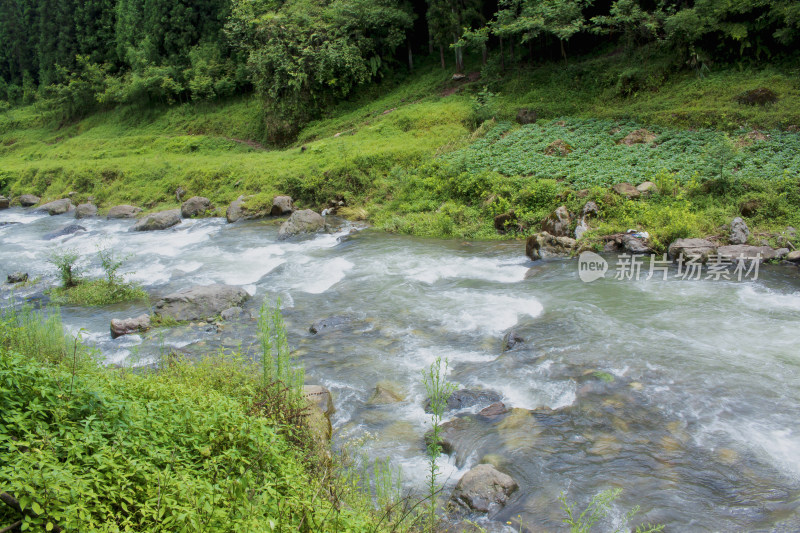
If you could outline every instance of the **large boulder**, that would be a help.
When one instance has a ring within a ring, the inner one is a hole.
[[[212,208],[211,202],[208,198],[196,196],[195,195],[181,205],[181,216],[184,218],[191,218],[204,215],[209,210]]]
[[[177,209],[173,209],[149,214],[144,217],[135,224],[132,229],[134,231],[147,231],[164,230],[181,223],[181,211]]]
[[[112,338],[116,338],[121,336],[139,332],[147,331],[150,327],[150,318],[147,314],[143,314],[138,317],[125,319],[111,319],[110,328]]]
[[[505,334],[503,338],[502,345],[502,350],[503,352],[514,349],[514,347],[525,342],[525,339],[519,335],[516,331],[512,329]]]
[[[244,212],[243,205],[246,200],[246,196],[239,196],[237,199],[230,203],[226,211],[226,219],[228,223],[232,223],[237,221],[243,218]]]
[[[305,385],[303,388],[303,393],[304,397],[309,404],[315,405],[321,409],[324,414],[328,417],[334,414],[335,410],[330,391],[326,387],[318,385]]]
[[[791,262],[800,264],[800,250],[796,250],[791,252],[785,257],[786,260]]]
[[[78,219],[88,218],[96,216],[98,211],[97,207],[91,203],[86,203],[84,204],[80,204],[76,207],[75,212],[75,218]]]
[[[637,198],[641,196],[641,192],[635,187],[629,183],[620,183],[613,185],[612,189],[618,194],[630,198]]]
[[[40,197],[30,194],[24,194],[17,199],[22,207],[31,207],[37,205],[40,201]]]
[[[85,227],[75,224],[70,224],[58,230],[44,235],[42,240],[52,240],[64,236],[70,235],[76,233],[80,231],[86,231]]]
[[[535,261],[544,257],[553,256],[567,255],[571,254],[578,244],[574,239],[567,237],[557,237],[545,232],[540,232],[538,234],[528,237],[526,241],[526,254],[530,259]]]
[[[686,239],[678,239],[672,242],[668,248],[668,254],[671,259],[675,260],[681,256],[685,259],[699,257],[702,261],[706,261],[708,257],[716,252],[717,246],[713,243],[705,239],[692,238]]]
[[[134,218],[143,210],[140,208],[135,206],[127,205],[118,205],[110,208],[107,214],[107,219],[130,219]]]
[[[5,209],[9,208],[10,204],[10,200],[4,196],[0,196],[0,209]]]
[[[789,250],[785,248],[779,249],[774,249],[768,246],[732,245],[727,246],[722,246],[717,249],[718,256],[734,260],[742,258],[747,259],[754,259],[759,258],[764,261],[780,259],[788,255]]]
[[[36,209],[37,212],[46,212],[52,216],[64,214],[74,209],[74,207],[70,199],[64,198],[43,204]]]
[[[323,217],[314,211],[306,209],[306,210],[295,211],[281,226],[279,230],[278,237],[284,239],[297,235],[316,232],[325,228],[325,221]]]
[[[248,293],[239,287],[217,284],[205,286],[196,286],[167,295],[155,304],[154,313],[159,316],[171,318],[178,321],[186,321],[206,319],[214,316],[231,307],[239,306],[249,298]]]
[[[731,223],[730,230],[729,242],[734,245],[740,245],[746,243],[750,233],[747,225],[741,217],[735,217]]]
[[[499,471],[489,464],[479,464],[466,473],[458,482],[451,497],[453,502],[471,512],[488,513],[494,513],[503,507],[507,502],[509,498],[518,488],[518,484],[509,476]]]
[[[556,237],[569,237],[569,231],[572,220],[569,212],[565,206],[560,206],[543,221],[541,227],[542,231],[546,232]]]
[[[271,210],[270,212],[271,216],[278,216],[289,215],[295,211],[295,209],[292,198],[289,196],[284,195],[274,196]]]

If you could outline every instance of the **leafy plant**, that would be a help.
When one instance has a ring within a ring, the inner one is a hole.
[[[64,249],[52,253],[48,260],[52,264],[58,269],[60,277],[61,283],[63,289],[69,289],[76,286],[79,282],[79,275],[82,269],[78,264],[80,257],[77,251],[73,249]]]
[[[432,429],[427,437],[428,473],[428,481],[427,494],[428,502],[427,525],[430,531],[435,530],[437,506],[437,497],[439,489],[437,481],[439,469],[437,461],[441,454],[441,422],[449,397],[456,389],[455,385],[447,382],[446,377],[448,365],[447,360],[442,361],[441,357],[437,357],[428,369],[423,372],[423,381],[430,403]]]
[[[595,495],[585,509],[578,515],[574,503],[568,502],[564,493],[559,496],[561,507],[566,516],[563,523],[569,526],[571,533],[589,533],[596,524],[607,515],[613,503],[622,494],[622,489],[617,488],[603,491]],[[639,512],[640,506],[636,506],[625,514],[620,526],[616,528],[614,533],[621,533],[628,530],[626,524]],[[656,533],[664,530],[664,525],[648,525],[636,526],[635,533]]]

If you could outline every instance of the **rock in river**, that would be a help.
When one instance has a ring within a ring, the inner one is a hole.
[[[7,283],[10,284],[24,283],[28,281],[29,277],[28,273],[20,272],[9,274],[7,276]]]
[[[171,318],[178,321],[185,321],[206,319],[214,316],[229,308],[238,306],[249,298],[248,293],[239,287],[216,284],[205,286],[197,286],[182,290],[168,295],[156,303],[154,311],[156,315]]]
[[[181,209],[181,215],[185,218],[191,218],[204,215],[206,212],[212,208],[211,202],[208,198],[196,196],[194,196],[182,204]]]
[[[306,209],[306,210],[295,211],[280,227],[278,235],[279,239],[285,239],[295,235],[316,232],[325,228],[325,221],[323,217],[314,211]]]
[[[460,389],[453,392],[448,398],[446,406],[447,410],[468,408],[480,404],[488,405],[501,400],[500,395],[493,391],[464,389]],[[425,406],[426,412],[430,412],[431,403],[429,399]]]
[[[142,210],[141,208],[129,205],[119,205],[113,207],[108,211],[107,215],[107,219],[128,219],[135,218]]]
[[[24,194],[17,199],[22,207],[31,207],[37,205],[40,201],[40,197],[30,194]]]
[[[76,233],[80,231],[86,231],[85,227],[75,224],[70,224],[56,231],[46,234],[42,238],[45,240],[52,240],[63,236],[70,235]]]
[[[686,259],[693,257],[700,257],[702,261],[706,261],[709,255],[714,254],[717,249],[716,245],[710,241],[704,239],[692,238],[687,239],[677,239],[670,244],[668,249],[669,257],[674,260],[682,255]]]
[[[295,211],[295,209],[292,198],[289,196],[284,195],[274,196],[270,214],[273,216],[278,216],[289,215]]]
[[[518,489],[518,484],[509,476],[499,471],[489,464],[479,464],[466,473],[459,481],[452,495],[451,500],[458,505],[469,510],[484,513],[492,513],[497,511],[507,503],[509,496]]]
[[[75,214],[76,219],[88,218],[96,216],[98,211],[97,207],[91,203],[87,203],[85,204],[81,204],[76,207]]]
[[[38,212],[46,212],[51,216],[63,214],[74,209],[74,207],[70,199],[66,198],[64,199],[56,200],[39,206],[36,210]]]
[[[308,403],[318,406],[324,414],[328,417],[334,414],[335,410],[330,391],[326,387],[318,385],[303,385],[303,394]]]
[[[9,199],[3,196],[0,196],[0,209],[5,209],[9,208],[10,203]]]
[[[556,237],[546,232],[540,232],[538,234],[528,237],[526,241],[526,255],[532,260],[537,260],[543,257],[563,255],[568,255],[574,250],[577,244],[574,239],[567,237]]]
[[[310,333],[315,334],[322,333],[331,330],[340,328],[352,323],[355,319],[354,317],[347,315],[339,315],[321,319],[314,322],[309,329]]]
[[[162,230],[167,229],[180,223],[181,221],[181,212],[177,209],[173,209],[154,213],[147,215],[135,224],[132,229],[134,231],[145,231]]]
[[[147,314],[143,314],[138,317],[125,319],[112,319],[110,325],[111,335],[113,339],[121,336],[139,332],[147,331],[150,327],[150,318]]]

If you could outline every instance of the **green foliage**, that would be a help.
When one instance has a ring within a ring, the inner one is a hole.
[[[76,286],[80,281],[79,277],[82,267],[78,264],[80,257],[77,251],[73,249],[66,249],[53,252],[47,260],[58,269],[62,287],[62,289],[69,289]]]
[[[562,522],[570,527],[570,533],[590,533],[593,527],[608,514],[612,505],[622,493],[622,489],[610,489],[596,494],[585,509],[578,515],[574,503],[568,502],[564,493],[559,496],[561,507],[567,517]],[[627,523],[640,511],[637,505],[626,513],[620,526],[615,529],[614,533],[621,533],[629,530]],[[643,525],[636,526],[635,533],[656,533],[664,530],[664,525]]]
[[[140,286],[126,282],[118,272],[124,263],[124,259],[120,259],[109,249],[98,249],[98,257],[105,274],[105,279],[84,280],[77,277],[80,270],[78,265],[79,257],[76,251],[70,250],[55,253],[51,258],[51,262],[58,267],[62,281],[62,286],[48,291],[54,302],[61,304],[96,306],[135,300],[148,300],[149,296]]]
[[[278,382],[287,388],[289,397],[296,403],[301,399],[304,382],[304,368],[293,365],[284,322],[280,306],[279,298],[272,310],[266,301],[261,306],[259,320],[259,340],[261,348],[262,368],[262,382],[266,385]]]
[[[57,526],[65,530],[88,531],[112,530],[165,531],[209,530],[218,531],[329,530],[372,531],[379,525],[368,513],[337,509],[324,497],[323,480],[307,469],[298,449],[288,443],[278,423],[249,408],[261,381],[251,364],[239,356],[220,354],[192,363],[176,359],[157,372],[117,371],[99,366],[79,343],[64,334],[56,312],[47,319],[29,310],[24,312],[6,311],[0,316],[0,396],[4,399],[0,433],[0,474],[4,481],[3,490],[19,501],[23,515],[4,505],[0,509],[0,524],[23,520],[22,530],[46,530]],[[39,344],[28,344],[30,339],[43,339]]]
[[[438,356],[427,370],[422,372],[423,381],[430,404],[432,429],[427,437],[427,451],[429,467],[428,476],[428,501],[427,526],[430,531],[434,531],[436,526],[437,498],[439,489],[437,480],[439,468],[436,461],[441,454],[441,420],[447,406],[447,402],[450,396],[456,389],[455,385],[447,382],[446,377],[448,365],[447,360],[443,361]]]

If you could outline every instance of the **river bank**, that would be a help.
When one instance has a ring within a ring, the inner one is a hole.
[[[522,242],[471,242],[405,237],[344,225],[339,232],[315,234],[302,239],[279,239],[279,227],[272,219],[227,223],[220,218],[188,219],[162,232],[130,232],[136,220],[80,219],[86,230],[44,242],[41,237],[64,226],[70,215],[48,216],[16,208],[0,211],[1,233],[0,263],[7,271],[25,270],[50,285],[56,276],[44,260],[53,247],[77,248],[87,259],[88,273],[100,271],[94,255],[99,244],[131,256],[124,273],[146,289],[153,300],[195,285],[224,284],[242,287],[250,296],[239,317],[226,321],[197,321],[111,339],[109,321],[150,312],[150,305],[134,302],[99,308],[63,307],[64,324],[99,349],[108,363],[123,366],[152,364],[165,349],[195,357],[223,350],[257,351],[255,311],[263,301],[281,298],[291,347],[306,369],[307,381],[330,389],[336,410],[331,417],[335,448],[353,439],[365,439],[364,449],[370,458],[389,458],[402,469],[408,487],[418,487],[425,477],[424,436],[429,424],[420,372],[439,354],[450,361],[449,379],[461,390],[483,393],[447,413],[446,437],[450,453],[440,460],[447,494],[470,468],[486,462],[509,474],[520,487],[492,518],[499,523],[517,519],[548,530],[559,530],[561,517],[555,497],[563,490],[581,505],[610,485],[626,489],[615,510],[642,505],[641,518],[680,531],[770,528],[793,523],[800,489],[796,468],[797,362],[793,352],[799,278],[795,265],[764,265],[757,280],[687,280],[675,276],[677,266],[670,267],[669,278],[580,281],[578,261],[528,260]],[[344,316],[338,327],[311,333],[314,322]],[[17,289],[17,298],[36,297],[42,289],[33,286]],[[504,338],[512,331],[521,341],[504,350]],[[479,412],[499,401],[505,406],[488,416]],[[376,390],[394,390],[387,401],[376,399]],[[604,255],[614,273],[616,254]]]

